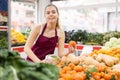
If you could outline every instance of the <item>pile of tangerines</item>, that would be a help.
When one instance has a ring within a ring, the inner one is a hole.
[[[99,66],[101,65],[90,67],[85,67],[82,65],[77,65],[73,63],[68,63],[66,64],[65,62],[61,62],[62,65],[57,67],[61,68],[60,69],[60,75],[59,80],[120,80],[120,73],[116,71],[111,70],[109,67],[105,66]]]

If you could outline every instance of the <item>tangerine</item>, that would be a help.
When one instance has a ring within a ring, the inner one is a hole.
[[[73,47],[77,46],[76,45],[76,42],[74,41],[69,41],[69,45]]]

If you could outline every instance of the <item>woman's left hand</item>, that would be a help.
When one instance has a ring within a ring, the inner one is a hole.
[[[44,60],[41,60],[41,63],[46,63],[46,62],[45,58]]]

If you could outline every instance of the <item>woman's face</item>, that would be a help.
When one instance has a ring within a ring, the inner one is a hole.
[[[53,6],[48,6],[45,11],[45,13],[46,21],[50,23],[56,23],[58,18],[58,13],[55,7]]]

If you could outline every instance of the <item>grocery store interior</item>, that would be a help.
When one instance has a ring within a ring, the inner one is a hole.
[[[11,55],[12,51],[14,51],[18,53],[18,54],[22,59],[26,59],[26,55],[24,51],[24,46],[29,35],[31,31],[36,25],[41,24],[45,22],[44,12],[45,6],[51,3],[57,6],[57,7],[59,11],[59,22],[61,27],[65,33],[65,43],[64,47],[66,53],[68,50],[69,42],[71,41],[75,41],[76,45],[75,52],[74,51],[75,56],[72,55],[68,60],[63,60],[70,62],[77,62],[84,61],[84,63],[79,63],[79,65],[81,65],[85,63],[85,68],[87,64],[88,65],[96,64],[97,66],[98,62],[100,62],[104,63],[107,67],[108,68],[112,70],[117,71],[116,73],[111,71],[114,75],[108,74],[112,76],[112,77],[108,79],[104,77],[96,78],[92,79],[88,76],[91,76],[92,72],[90,73],[91,72],[86,73],[86,77],[82,78],[79,78],[78,74],[85,75],[82,73],[76,73],[80,71],[75,71],[76,75],[74,79],[69,76],[74,73],[70,72],[65,75],[63,75],[62,71],[64,68],[61,69],[60,77],[58,76],[54,76],[56,77],[52,80],[106,80],[120,80],[120,0],[0,0],[0,51],[7,50],[11,51],[11,53],[9,52]],[[10,67],[13,72],[13,74],[9,76],[9,78],[14,76],[14,79],[12,78],[8,80],[12,80],[20,80],[17,78],[19,77],[23,80],[24,80],[24,76],[21,73],[23,73],[27,76],[29,76],[30,75],[34,78],[29,78],[25,80],[50,80],[46,78],[41,79],[37,78],[38,74],[37,76],[33,76],[32,73],[29,74],[22,72],[17,74],[21,75],[15,79],[15,77],[13,67]],[[1,55],[2,53],[1,51],[0,54],[0,60],[3,59],[3,63],[1,60],[0,63],[4,64],[4,61],[8,62],[7,61],[7,59],[8,55]],[[61,61],[58,63],[54,62],[54,63],[51,60],[51,64],[52,63],[57,65],[57,67],[61,67],[65,66],[66,63],[60,63]],[[0,73],[0,80],[7,80],[6,75],[1,75]],[[58,58],[58,47],[56,46],[54,53]],[[94,58],[94,60],[90,58],[88,54],[91,54],[92,58]],[[2,69],[2,65],[0,65],[0,70],[2,70],[6,68]],[[92,71],[94,69],[93,73],[96,69],[92,67]],[[10,74],[7,71],[6,74]],[[31,65],[25,65],[28,66],[33,66]],[[21,63],[19,62],[22,66],[22,61]],[[2,52],[6,53],[6,51]],[[87,55],[87,59],[85,56]],[[104,70],[106,69],[104,66]],[[95,54],[97,55],[92,55]],[[13,64],[15,63],[10,63]],[[51,74],[49,77],[50,78]]]

